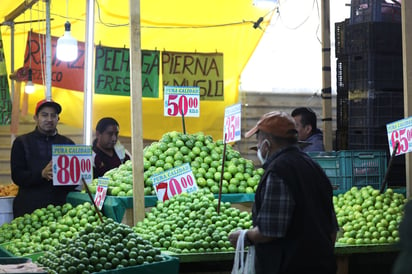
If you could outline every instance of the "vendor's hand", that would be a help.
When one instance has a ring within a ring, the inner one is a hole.
[[[50,161],[45,167],[42,171],[41,173],[42,177],[49,181],[53,179],[52,165],[52,161]]]
[[[236,248],[237,244],[237,241],[240,234],[241,230],[236,230],[238,231],[235,231],[229,234],[229,242],[230,242],[232,246]]]

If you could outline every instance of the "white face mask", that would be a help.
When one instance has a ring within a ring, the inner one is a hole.
[[[261,151],[261,147],[266,143],[268,144],[268,147],[270,147],[270,143],[266,138],[261,144],[259,148],[257,150],[257,156],[260,161],[262,165],[266,162],[269,155],[269,151],[268,150],[266,154],[264,158]]]

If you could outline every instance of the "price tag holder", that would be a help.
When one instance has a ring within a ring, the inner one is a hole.
[[[412,151],[412,116],[407,118],[403,119],[390,123],[386,125],[387,129],[388,142],[389,146],[390,154],[392,154],[394,147],[395,149],[396,142],[399,142],[398,148],[395,155],[399,155],[407,153]]]
[[[224,140],[226,134],[226,143],[233,142],[240,140],[241,140],[241,105],[240,103],[225,108],[224,128],[223,133],[223,138]]]
[[[182,116],[182,112],[185,117],[199,117],[200,113],[200,87],[190,87],[168,86],[164,86],[164,116],[177,117]]]
[[[184,192],[189,193],[199,191],[189,163],[185,164],[180,166],[166,171],[152,176],[151,177],[155,191],[159,201],[165,201],[176,195],[178,195]]]
[[[92,160],[92,147],[87,145],[52,145],[52,159],[53,181],[53,185],[58,186],[76,185],[80,185],[82,181],[81,178],[83,177],[86,183],[90,183],[93,179]]]
[[[105,177],[99,177],[98,180],[98,185],[96,189],[96,194],[94,198],[94,202],[99,209],[100,210],[102,209],[106,196],[109,183],[109,178]]]

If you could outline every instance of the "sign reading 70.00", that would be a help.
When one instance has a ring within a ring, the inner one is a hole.
[[[159,201],[165,201],[176,195],[180,194],[184,192],[188,193],[197,192],[198,188],[190,166],[187,162],[186,164],[180,166],[152,176],[149,178],[152,180],[155,191]]]
[[[77,185],[81,184],[81,180],[83,177],[86,183],[90,183],[93,177],[92,160],[92,147],[87,145],[52,145],[52,159],[53,181],[53,185],[59,186],[72,185]]]

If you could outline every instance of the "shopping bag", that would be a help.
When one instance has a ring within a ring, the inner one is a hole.
[[[244,238],[247,230],[241,230],[240,234],[237,240],[234,262],[231,274],[254,274],[255,272],[254,260],[255,254],[255,248],[254,246],[250,246],[248,247],[248,251],[245,258]]]

